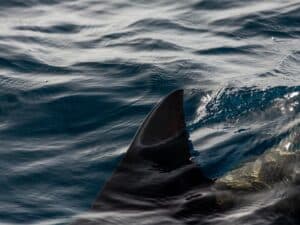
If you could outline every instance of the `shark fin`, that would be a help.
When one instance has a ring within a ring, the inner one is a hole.
[[[173,92],[163,99],[150,113],[144,121],[135,136],[127,152],[111,178],[107,182],[93,205],[91,209],[98,210],[104,210],[108,207],[128,208],[135,207],[142,208],[141,204],[137,206],[137,202],[146,202],[140,199],[150,199],[163,198],[181,194],[199,185],[210,183],[210,179],[206,178],[199,167],[195,163],[190,160],[190,146],[184,118],[183,101],[183,90],[178,90]],[[128,200],[135,199],[134,203]]]

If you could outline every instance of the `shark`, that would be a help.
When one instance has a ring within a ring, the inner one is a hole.
[[[296,177],[299,154],[295,151],[286,151],[282,148],[277,148],[263,155],[261,159],[249,162],[218,179],[211,179],[206,176],[199,165],[193,161],[190,153],[191,145],[186,126],[183,107],[183,90],[176,90],[168,95],[157,104],[146,118],[138,130],[122,160],[102,189],[88,212],[76,217],[71,225],[112,225],[116,224],[145,225],[156,225],[237,224],[293,224],[299,224],[300,207],[299,182]],[[275,177],[267,175],[275,173]],[[284,184],[289,188],[282,188]],[[299,136],[295,136],[297,141]]]

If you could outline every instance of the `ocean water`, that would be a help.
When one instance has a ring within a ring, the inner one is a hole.
[[[257,157],[275,146],[300,126],[300,2],[296,0],[252,1],[224,0],[190,0],[182,1],[160,0],[147,1],[143,0],[63,0],[7,0],[0,3],[0,224],[68,224],[77,215],[87,210],[125,152],[136,130],[155,103],[172,90],[180,88],[185,89],[185,108],[187,127],[194,146],[194,158],[209,177],[219,177],[247,160]]]

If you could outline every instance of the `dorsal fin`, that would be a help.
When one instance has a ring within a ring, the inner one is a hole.
[[[178,90],[171,93],[156,106],[147,117],[136,134],[134,139],[123,159],[109,181],[105,185],[92,207],[93,210],[104,211],[120,208],[124,209],[133,208],[141,208],[141,199],[152,199],[177,195],[185,192],[197,186],[210,183],[210,180],[203,175],[199,167],[190,160],[189,146],[189,142],[184,119],[183,102],[183,90]]]
[[[190,160],[189,146],[190,147],[184,119],[183,102],[183,91],[179,90],[171,93],[156,106],[147,117],[136,134],[127,152],[117,168],[105,185],[92,206],[91,211],[93,215],[76,220],[72,225],[80,225],[129,224],[186,224],[185,218],[190,215],[199,215],[210,210],[214,211],[217,205],[216,200],[213,195],[206,195],[207,189],[213,183],[210,179],[206,178],[198,166]],[[187,197],[196,193],[196,200],[188,200]]]
[[[159,144],[166,141],[171,138],[175,137],[177,135],[181,132],[185,131],[185,125],[183,107],[183,90],[178,90],[171,93],[156,106],[151,112],[145,120],[137,133],[133,142],[132,146],[141,144],[142,146],[155,145]]]
[[[172,163],[175,167],[179,167],[189,162],[190,156],[188,145],[188,135],[186,131],[186,127],[184,118],[183,101],[183,90],[176,90],[163,99],[160,103],[156,105],[146,118],[136,134],[127,154],[131,157],[138,157],[143,156],[149,160],[157,163],[161,161],[160,165],[164,168]],[[167,145],[175,141],[179,139],[184,146],[181,148],[168,148]]]

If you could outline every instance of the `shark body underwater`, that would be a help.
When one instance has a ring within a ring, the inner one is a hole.
[[[191,160],[190,143],[185,123],[183,107],[183,90],[177,90],[165,97],[149,114],[137,132],[127,152],[112,176],[106,183],[93,204],[89,212],[76,218],[72,225],[112,225],[116,224],[141,225],[156,225],[237,224],[300,224],[300,202],[299,179],[297,179],[299,154],[294,152],[290,154],[280,154],[280,150],[276,149],[265,154],[259,162],[255,161],[231,172],[224,177],[217,180],[210,179],[204,174],[199,166]],[[276,159],[280,158],[279,162],[272,166],[256,166],[262,161],[270,159]],[[264,174],[271,169],[270,174],[278,173],[275,180]]]

